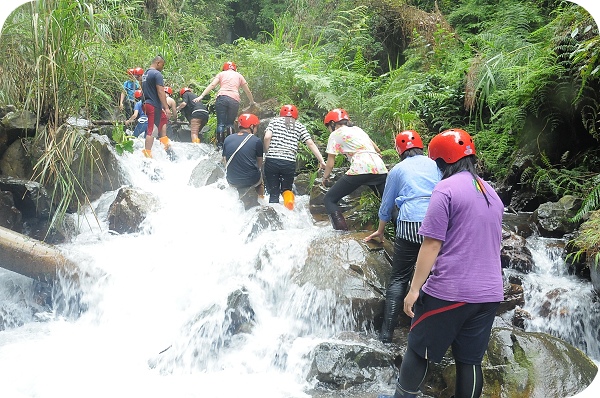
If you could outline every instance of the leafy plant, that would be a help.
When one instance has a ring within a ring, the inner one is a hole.
[[[115,143],[115,149],[117,154],[121,155],[125,152],[133,153],[134,150],[133,146],[135,136],[127,135],[123,129],[122,125],[117,123],[114,128],[112,134],[112,138]]]
[[[391,148],[390,149],[386,149],[381,152],[381,156],[385,163],[388,164],[394,164],[399,162],[399,157],[398,153],[395,149]]]
[[[568,254],[566,259],[575,262],[580,262],[585,261],[588,265],[592,264],[596,267],[598,267],[600,263],[600,213],[594,212],[591,217],[580,226],[578,235],[573,239],[568,242],[568,246],[576,249],[575,251]]]
[[[372,190],[368,190],[363,192],[359,200],[359,204],[356,209],[357,216],[357,220],[362,227],[376,225],[378,225],[379,221],[378,212],[381,202],[381,201],[375,194]]]

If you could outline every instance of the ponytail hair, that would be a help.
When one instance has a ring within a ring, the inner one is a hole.
[[[491,204],[485,190],[481,179],[477,173],[476,160],[477,160],[475,155],[470,155],[460,159],[454,163],[447,163],[441,158],[436,159],[436,163],[438,167],[442,172],[442,179],[445,179],[453,175],[463,171],[468,171],[472,175],[473,179],[478,185],[489,207]]]

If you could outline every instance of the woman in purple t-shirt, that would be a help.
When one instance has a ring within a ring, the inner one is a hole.
[[[426,374],[429,360],[439,363],[450,345],[456,366],[455,398],[480,397],[483,386],[481,363],[489,341],[492,326],[499,303],[503,298],[503,284],[500,257],[502,226],[503,203],[491,186],[480,178],[476,172],[475,146],[469,134],[462,129],[445,130],[433,138],[428,146],[428,156],[434,160],[444,175],[433,191],[428,208],[419,233],[424,239],[417,258],[416,267],[409,291],[404,300],[404,310],[412,319],[406,353],[403,358],[396,387],[395,397],[415,397]]]

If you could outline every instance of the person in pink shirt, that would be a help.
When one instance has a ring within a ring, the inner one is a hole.
[[[251,105],[255,104],[254,99],[247,82],[243,75],[237,72],[237,67],[235,63],[229,61],[223,64],[221,72],[217,74],[209,85],[205,89],[200,96],[193,100],[198,103],[212,90],[218,85],[219,89],[216,99],[215,106],[215,112],[217,117],[216,138],[218,148],[222,148],[224,139],[229,133],[233,131],[233,125],[238,113],[241,100],[239,90],[242,88],[249,100]]]

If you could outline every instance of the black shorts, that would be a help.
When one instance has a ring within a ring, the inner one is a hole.
[[[199,109],[200,110],[196,110],[192,111],[190,119],[199,119],[204,121],[205,123],[208,122],[209,116],[209,114],[207,110],[203,110]]]
[[[439,363],[450,346],[455,360],[465,364],[474,365],[480,365],[489,342],[490,333],[499,304],[498,302],[486,303],[466,303],[441,300],[424,293],[421,289],[419,297],[414,305],[414,314],[408,338],[408,346],[422,357]]]

